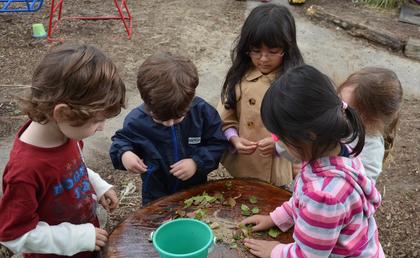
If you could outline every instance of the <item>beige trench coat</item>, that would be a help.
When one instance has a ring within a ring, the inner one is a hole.
[[[237,103],[236,110],[232,109],[226,109],[220,101],[217,109],[221,117],[223,124],[223,131],[229,128],[236,128],[240,137],[246,138],[251,141],[258,141],[272,135],[265,128],[261,119],[260,110],[261,105],[264,95],[275,78],[275,72],[265,75],[254,69],[247,73],[241,83],[242,93],[237,85],[236,89]],[[290,161],[275,154],[271,157],[261,157],[261,152],[257,149],[252,155],[241,155],[236,152],[226,151],[221,162],[231,174],[234,177],[247,177],[256,178],[273,184],[279,186],[287,184],[292,180],[292,165]]]

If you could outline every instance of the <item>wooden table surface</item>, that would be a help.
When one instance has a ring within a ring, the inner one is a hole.
[[[149,234],[164,222],[175,217],[176,210],[184,207],[184,200],[194,196],[202,194],[205,190],[210,196],[217,192],[222,192],[225,198],[232,197],[236,198],[237,205],[233,208],[219,204],[218,206],[211,207],[212,211],[217,212],[217,216],[230,221],[235,225],[245,217],[241,214],[241,203],[246,204],[251,207],[254,207],[249,202],[249,196],[255,196],[259,202],[255,204],[260,210],[260,214],[267,214],[286,201],[291,197],[291,193],[283,189],[271,185],[264,182],[252,179],[225,179],[221,180],[208,182],[160,199],[145,206],[137,210],[118,226],[114,230],[110,236],[108,244],[101,256],[109,258],[160,257],[149,240]],[[217,243],[208,258],[235,257],[254,257],[249,252],[241,250],[241,248],[230,248],[227,244]],[[285,244],[293,241],[292,236],[292,232],[291,230],[281,234],[275,239]]]

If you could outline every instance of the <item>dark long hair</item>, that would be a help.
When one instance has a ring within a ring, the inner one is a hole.
[[[284,52],[283,62],[280,68],[277,76],[279,76],[292,67],[303,64],[303,59],[297,45],[296,38],[296,31],[294,18],[288,9],[284,6],[273,4],[264,4],[253,9],[245,21],[240,34],[236,40],[237,44],[231,53],[232,65],[227,74],[222,88],[221,99],[226,108],[235,108],[237,97],[235,91],[235,86],[239,83],[246,73],[253,65],[248,53],[253,48],[260,48],[263,44],[270,48],[282,48]]]
[[[303,155],[302,146],[312,143],[311,161],[321,157],[321,155],[327,151],[334,149],[338,143],[349,143],[358,138],[358,142],[350,154],[354,155],[358,155],[362,150],[364,143],[365,134],[363,125],[355,110],[350,107],[345,107],[337,94],[333,83],[328,77],[311,66],[307,65],[303,65],[291,69],[274,82],[265,95],[261,107],[261,113],[263,122],[267,129],[278,136],[285,144],[293,147]]]

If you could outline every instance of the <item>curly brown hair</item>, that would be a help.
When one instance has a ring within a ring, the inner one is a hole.
[[[195,95],[195,91],[199,81],[197,70],[195,66],[189,59],[166,52],[162,52],[153,55],[146,59],[139,69],[137,79],[137,87],[148,111],[156,118],[162,121],[179,118],[186,114]]]
[[[52,119],[53,110],[56,105],[62,103],[67,105],[71,108],[65,115],[67,120],[75,126],[81,125],[99,114],[107,119],[117,115],[121,112],[121,108],[125,106],[125,85],[121,79],[113,62],[99,50],[93,46],[81,44],[64,44],[50,50],[42,60],[35,70],[32,79],[32,84],[27,95],[20,99],[22,111],[27,114],[32,121],[42,123],[46,123]]]
[[[354,87],[352,98],[352,105],[358,112],[363,122],[368,133],[380,132],[384,136],[385,146],[385,153],[384,160],[386,159],[393,146],[399,119],[400,110],[403,98],[403,90],[400,82],[396,74],[389,69],[376,67],[367,67],[350,75],[345,82],[340,85],[337,90],[339,92],[346,87]]]

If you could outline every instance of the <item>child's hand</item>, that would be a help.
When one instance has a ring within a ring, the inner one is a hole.
[[[257,147],[257,143],[255,142],[250,141],[244,138],[237,136],[233,136],[230,140],[233,145],[240,155],[241,154],[251,154],[255,151]]]
[[[108,232],[103,229],[99,228],[95,228],[96,236],[95,247],[95,251],[100,251],[102,247],[104,247],[106,244],[108,240]]]
[[[250,239],[246,238],[245,240],[244,238],[244,245],[249,248],[251,253],[258,257],[265,258],[270,258],[272,250],[273,250],[276,245],[280,244],[279,242],[275,241],[258,240],[254,239]]]
[[[240,224],[246,225],[247,224],[256,224],[252,228],[253,231],[261,231],[266,230],[274,226],[275,226],[275,224],[269,215],[254,215],[252,216],[247,218],[241,221]]]
[[[170,168],[171,168],[170,173],[174,175],[176,177],[183,181],[185,181],[192,177],[196,172],[197,168],[197,166],[194,160],[190,159],[183,159],[171,165]]]
[[[118,198],[116,193],[114,189],[112,187],[111,189],[104,193],[101,197],[99,201],[100,204],[109,212],[111,212],[118,208],[119,204]]]
[[[127,171],[135,173],[143,173],[147,171],[147,167],[143,162],[143,160],[139,158],[136,154],[131,151],[127,151],[123,153],[122,158],[122,162]]]
[[[265,157],[269,157],[273,155],[275,150],[275,143],[272,138],[273,137],[267,137],[257,142],[259,151],[260,149],[261,155],[261,156]]]

